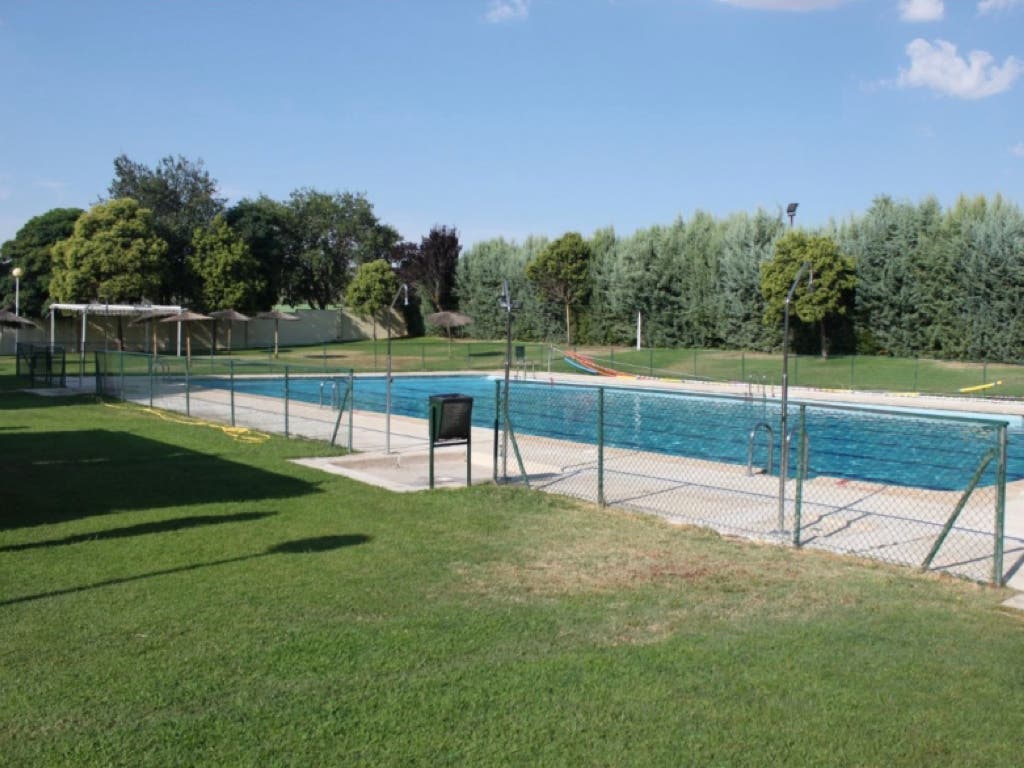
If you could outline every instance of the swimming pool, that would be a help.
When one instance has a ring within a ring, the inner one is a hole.
[[[806,403],[806,427],[810,444],[808,476],[825,476],[941,490],[962,490],[967,485],[983,454],[994,445],[1001,420],[950,416],[942,417]],[[774,454],[779,457],[779,402],[610,386],[604,388],[604,441],[608,446],[747,465],[751,430],[758,424],[768,424],[774,432]],[[530,381],[512,381],[509,414],[517,435],[533,435],[593,444],[597,442],[598,387]],[[397,376],[392,383],[392,414],[427,418],[429,396],[456,392],[474,397],[473,423],[482,427],[494,426],[498,380],[487,376]],[[355,409],[385,411],[385,384],[383,376],[355,378],[353,397]],[[1007,480],[1024,479],[1024,429],[1010,428]],[[282,379],[234,379],[235,392],[283,397]],[[313,403],[323,401],[322,379],[289,379],[289,397]],[[758,434],[756,463],[764,464],[768,431]],[[800,403],[790,400],[789,428],[798,428]],[[228,387],[226,379],[205,379],[202,386]],[[982,484],[995,483],[994,463],[983,477]],[[790,467],[796,469],[796,445],[791,448]]]

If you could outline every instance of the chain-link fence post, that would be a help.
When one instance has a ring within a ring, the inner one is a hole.
[[[799,436],[798,443],[799,449],[794,508],[793,546],[800,547],[801,543],[800,539],[801,535],[803,488],[803,483],[808,471],[808,437],[806,427],[806,405],[801,403],[799,411]]]
[[[124,352],[123,350],[119,352],[119,372],[120,400],[126,401],[125,382]]]
[[[501,406],[501,382],[495,379],[495,404],[494,427],[493,450],[493,482],[498,483],[498,463],[500,422]]]
[[[155,371],[155,360],[153,356],[148,356],[148,371],[149,393],[149,407],[152,408],[154,404]]]
[[[229,391],[230,423],[232,427],[236,426],[235,401],[235,381],[234,360],[229,358]]]
[[[284,378],[283,382],[284,388],[284,436],[289,438],[289,398],[290,394],[289,387],[289,365],[284,365]]]
[[[996,489],[994,535],[993,565],[992,582],[998,586],[1004,586],[1004,576],[1003,569],[1006,495],[1007,455],[1007,428],[1005,424],[999,427],[997,440],[999,448],[996,476]]]
[[[190,369],[186,361],[185,370],[185,390],[186,416],[190,416]]]
[[[597,464],[597,500],[599,507],[605,507],[604,476],[604,430],[605,408],[605,388],[602,386],[598,388],[597,397],[597,449],[598,453]]]

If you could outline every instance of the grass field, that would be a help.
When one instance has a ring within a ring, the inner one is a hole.
[[[490,486],[398,496],[291,464],[286,459],[332,452],[325,445],[278,438],[243,443],[219,428],[92,398],[51,399],[13,392],[0,371],[0,488],[0,766],[606,765],[629,766],[729,765],[1017,766],[1024,727],[1024,617],[999,607],[1007,592],[857,561],[747,543],[517,489]]]
[[[937,394],[978,397],[1024,397],[1024,365],[863,356],[833,356],[825,361],[816,356],[789,356],[789,383],[794,386]],[[623,347],[580,347],[578,351],[617,371],[638,376],[742,382],[754,386],[778,386],[781,382],[781,354],[705,349],[635,349]],[[392,369],[397,372],[491,371],[503,368],[506,345],[503,341],[448,340],[436,338],[392,339]],[[388,364],[386,339],[281,348],[276,358],[266,349],[235,350],[230,357],[251,364],[321,371],[353,369],[359,372],[383,372]],[[533,372],[580,372],[563,360],[563,352],[559,347],[538,343],[514,342],[513,359],[518,359],[519,350]],[[220,352],[216,357],[196,353],[191,360],[195,372],[201,374],[208,370],[220,372],[229,356]],[[70,378],[94,373],[94,355],[90,352],[83,360],[73,355],[66,360]],[[164,364],[184,373],[184,358],[162,357]],[[148,358],[144,354],[136,355],[134,367],[144,371]]]

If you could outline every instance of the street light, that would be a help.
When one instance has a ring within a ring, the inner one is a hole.
[[[790,203],[787,207],[786,212],[789,217],[791,228],[793,225],[798,206],[798,203]]]
[[[785,531],[785,485],[788,473],[789,447],[789,441],[787,433],[788,381],[789,325],[790,307],[797,288],[804,276],[808,274],[808,292],[813,288],[813,272],[811,263],[805,261],[801,265],[785,299],[784,308],[782,381],[781,390],[780,435],[781,450],[779,484],[778,527],[779,531]],[[795,208],[795,204],[791,204],[791,208]]]
[[[387,318],[386,386],[386,454],[390,454],[390,434],[392,368],[392,350],[391,337],[392,314],[399,297],[404,294],[404,306],[408,306],[408,285],[403,283],[398,289],[389,307]]]
[[[24,274],[24,270],[20,267],[15,267],[11,273],[15,281],[15,315],[20,317],[20,308],[19,304],[20,294],[20,279]],[[19,329],[16,325],[15,332],[15,353],[17,356],[19,337]]]

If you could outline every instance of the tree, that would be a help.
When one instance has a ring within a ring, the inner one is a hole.
[[[430,306],[428,311],[435,312],[455,308],[455,275],[461,249],[457,229],[444,226],[434,226],[415,250],[401,249],[400,271],[404,279],[411,284],[416,286],[418,295],[426,298]]]
[[[254,300],[257,309],[266,310],[277,304],[283,294],[286,278],[285,269],[293,237],[294,223],[291,211],[287,205],[264,196],[254,199],[243,199],[225,212],[224,217],[229,226],[243,241],[258,265],[260,280],[260,288]]]
[[[346,291],[346,303],[349,308],[361,315],[370,317],[373,321],[373,337],[376,341],[376,323],[378,315],[385,311],[390,312],[390,306],[399,288],[398,281],[389,263],[383,259],[361,264]]]
[[[777,325],[782,319],[787,296],[802,265],[809,262],[813,277],[811,287],[803,280],[797,285],[792,308],[800,321],[807,323],[818,323],[820,331],[820,350],[823,358],[827,358],[829,346],[825,320],[831,315],[845,315],[850,302],[851,293],[856,283],[853,260],[841,254],[835,242],[829,237],[805,234],[801,231],[790,231],[777,241],[773,259],[761,265],[761,288],[765,301],[764,321],[767,326]]]
[[[202,160],[191,161],[181,156],[167,156],[153,169],[131,160],[124,154],[114,159],[115,176],[108,190],[111,199],[131,198],[152,212],[153,229],[168,245],[159,292],[161,301],[174,301],[187,304],[198,298],[198,289],[188,263],[194,233],[197,228],[207,226],[219,212],[223,211],[225,200],[217,196],[217,184],[204,168]]]
[[[23,316],[38,317],[42,315],[48,300],[53,261],[52,248],[56,243],[71,236],[75,222],[84,212],[78,208],[57,208],[35,217],[26,222],[11,240],[6,241],[0,248],[0,255],[4,261],[10,261],[12,267],[20,267],[24,273],[19,282],[19,310]],[[14,305],[15,282],[8,268],[0,278],[0,295],[4,304]]]
[[[589,269],[591,257],[590,247],[578,232],[570,232],[547,245],[538,256],[527,264],[526,271],[527,276],[549,298],[562,304],[564,311],[567,346],[572,344],[571,314],[573,309],[586,295],[589,285]]]
[[[388,259],[400,238],[394,229],[377,221],[371,205],[364,196],[347,193],[333,195],[310,189],[293,191],[288,206],[293,217],[293,228],[286,268],[289,278],[284,287],[285,298],[292,304],[305,302],[324,310],[340,300],[356,266],[380,259]]]
[[[196,229],[193,238],[193,254],[189,257],[191,269],[200,279],[200,307],[205,310],[226,309],[231,308],[241,311],[253,311],[259,308],[258,299],[263,288],[263,280],[260,274],[260,265],[252,256],[247,246],[236,233],[232,231],[222,216],[218,215],[208,227]]]
[[[141,207],[135,200],[123,198],[98,204],[76,220],[72,236],[53,245],[53,274],[50,286],[51,297],[58,302],[81,302],[98,301],[108,303],[139,302],[152,297],[160,286],[159,267],[167,252],[167,243],[154,233],[150,211]]]

